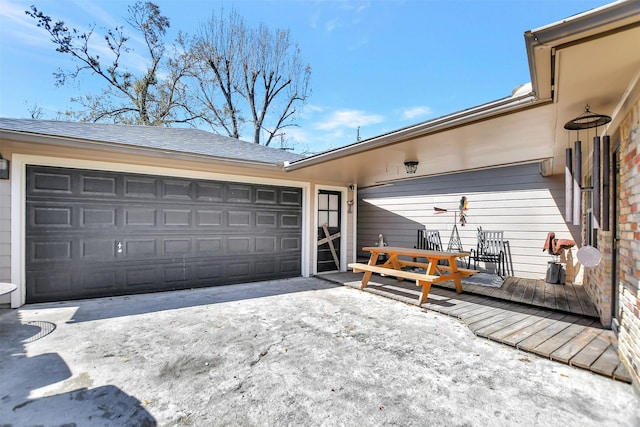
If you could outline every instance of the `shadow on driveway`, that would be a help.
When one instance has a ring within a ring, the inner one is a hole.
[[[0,409],[3,425],[105,425],[119,425],[156,426],[156,421],[137,399],[125,393],[116,386],[108,385],[90,388],[91,382],[85,375],[74,376],[62,357],[57,353],[43,353],[28,357],[25,344],[36,341],[55,330],[55,324],[48,322],[31,322],[21,323],[18,310],[1,310],[0,315],[0,385]]]
[[[340,285],[323,281],[300,278],[289,279],[191,289],[114,297],[75,301],[26,305],[22,308],[35,310],[41,307],[50,307],[55,304],[61,307],[75,307],[76,311],[71,319],[66,323],[74,323],[92,321],[118,317],[135,315],[200,306],[267,297],[292,293],[334,288]]]

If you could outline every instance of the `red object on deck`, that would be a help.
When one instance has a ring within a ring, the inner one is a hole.
[[[543,251],[547,251],[550,255],[560,255],[562,250],[571,248],[575,245],[575,241],[567,239],[555,239],[555,232],[549,232],[546,239],[543,249]]]

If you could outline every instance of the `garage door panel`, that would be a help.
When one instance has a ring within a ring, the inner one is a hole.
[[[302,207],[302,201],[301,192],[297,191],[285,190],[281,190],[280,205],[285,205]]]
[[[40,206],[31,211],[30,219],[29,223],[35,227],[41,227],[46,228],[59,227],[70,228],[72,225],[72,220],[73,216],[72,212],[72,208],[66,207]]]
[[[83,239],[80,241],[81,249],[80,259],[83,261],[92,261],[101,260],[103,261],[115,259],[117,245],[117,241],[113,239]]]
[[[227,265],[227,275],[232,281],[245,280],[250,279],[252,271],[251,267],[251,263],[246,261],[237,261],[235,262],[230,262]]]
[[[233,202],[248,203],[252,202],[252,188],[248,185],[230,184],[228,188],[228,195],[227,202]]]
[[[196,220],[195,225],[199,227],[210,226],[216,227],[222,225],[222,221],[223,215],[222,211],[218,210],[208,210],[196,209]]]
[[[192,225],[192,209],[163,209],[163,221],[162,225],[167,226],[188,227]]]
[[[157,258],[158,256],[156,240],[154,237],[154,239],[148,238],[150,239],[124,239],[124,245],[125,251],[123,256],[130,260],[136,258]]]
[[[281,216],[280,227],[283,228],[292,228],[299,229],[301,226],[301,215],[283,214]]]
[[[39,241],[32,241],[27,241],[28,245],[30,258],[36,263],[44,263],[68,261],[72,261],[72,250],[73,240]]]
[[[253,251],[252,241],[251,237],[243,236],[235,236],[227,238],[226,243],[226,254],[247,254]]]
[[[163,244],[164,254],[169,255],[177,255],[181,256],[187,254],[192,255],[192,238],[167,238],[163,240]]]
[[[35,301],[43,301],[42,296],[57,295],[65,296],[72,288],[72,271],[57,271],[52,273],[45,272],[27,273],[27,291],[31,297],[35,297]]]
[[[300,264],[301,260],[300,257],[292,257],[292,258],[280,261],[280,273],[284,275],[289,275],[289,278],[300,274]]]
[[[256,203],[277,204],[277,189],[257,188],[256,191]]]
[[[30,182],[29,190],[35,194],[45,194],[49,193],[66,194],[71,194],[72,190],[72,177],[70,173],[60,171],[58,172],[40,172],[34,173]]]
[[[156,227],[157,223],[157,209],[153,208],[131,207],[133,208],[125,207],[124,210],[124,223],[125,227],[139,227],[143,226],[150,227]]]
[[[255,264],[255,274],[259,276],[269,276],[275,274],[277,271],[277,263],[272,262],[268,261],[262,261]]]
[[[121,278],[119,278],[119,274],[111,269],[105,269],[95,268],[88,272],[80,272],[81,284],[82,282],[85,292],[102,294],[102,293],[115,290],[118,288],[118,284],[122,282]]]
[[[113,177],[96,176],[86,175],[81,177],[80,184],[80,190],[81,194],[88,196],[115,197],[117,196],[117,179]]]
[[[256,212],[256,227],[261,228],[275,228],[278,222],[277,217],[278,219],[278,212]]]
[[[227,218],[228,216],[228,225],[231,227],[251,227],[251,212],[243,211],[228,211]]]
[[[118,214],[118,209],[115,207],[87,207],[85,208],[80,208],[80,226],[90,228],[95,227],[106,228],[104,227],[115,228],[117,225],[116,221]]]
[[[184,264],[177,266],[168,266],[164,268],[163,272],[164,278],[163,277],[165,283],[174,283],[178,286],[182,286],[182,285],[188,278],[192,276],[191,267]]]
[[[194,265],[195,275],[195,279],[202,282],[211,283],[216,279],[220,279],[223,275],[223,264],[213,264],[210,262],[201,262]]]
[[[260,185],[33,166],[27,167],[27,224],[26,231],[27,263],[27,302],[36,302],[227,284],[258,280],[299,276],[301,271],[302,209],[301,189]]]
[[[153,199],[157,198],[158,190],[158,179],[153,177],[134,176],[136,177],[128,176],[124,178],[124,196],[128,198],[141,199],[141,198],[148,199]]]
[[[193,197],[192,193],[193,189],[192,181],[188,180],[166,179],[162,179],[162,198],[166,200],[172,200],[191,201]]]
[[[149,266],[145,267],[132,267],[126,270],[125,274],[127,287],[131,289],[138,288],[149,289],[153,289],[157,283],[161,283],[159,275],[159,268],[154,266]]]
[[[280,246],[283,251],[288,251],[299,252],[301,249],[301,239],[296,236],[292,236],[288,237],[281,237],[280,242]]]
[[[278,246],[277,244],[278,240],[276,236],[262,236],[258,237],[255,237],[255,251],[259,253],[263,252],[266,253],[272,253],[278,250]]]
[[[224,195],[225,186],[223,184],[213,183],[200,182],[196,182],[195,187],[195,197],[196,201],[201,202],[219,202],[223,201]]]
[[[197,236],[196,241],[197,255],[212,255],[221,254],[223,251],[223,239],[218,237],[208,238],[198,238]]]

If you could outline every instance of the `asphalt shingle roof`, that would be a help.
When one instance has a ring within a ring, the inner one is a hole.
[[[190,128],[175,128],[144,126],[133,126],[109,124],[26,119],[0,118],[0,130],[4,130],[41,135],[110,143],[126,146],[175,151],[180,153],[213,156],[218,158],[278,164],[286,161],[292,162],[303,157],[290,152],[215,134],[211,132]]]

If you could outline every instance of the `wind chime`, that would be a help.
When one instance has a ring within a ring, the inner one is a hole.
[[[567,222],[571,222],[575,225],[581,225],[582,217],[582,202],[581,195],[583,191],[592,191],[592,202],[593,228],[609,231],[609,189],[610,137],[606,134],[602,139],[602,180],[600,179],[601,173],[601,141],[597,128],[611,121],[611,117],[591,112],[588,104],[583,114],[567,122],[563,127],[569,131],[576,130],[576,138],[573,151],[571,147],[566,148],[565,186],[565,218]],[[593,154],[592,187],[583,186],[582,177],[582,143],[580,139],[579,130],[596,129],[593,139]],[[600,211],[603,204],[604,209]]]
[[[447,249],[447,251],[452,252],[463,252],[463,249],[457,226],[459,217],[460,226],[464,227],[466,223],[466,212],[468,209],[468,202],[466,196],[462,196],[458,210],[454,211],[454,224]],[[442,208],[434,207],[435,214],[440,214],[448,212],[448,210]]]

